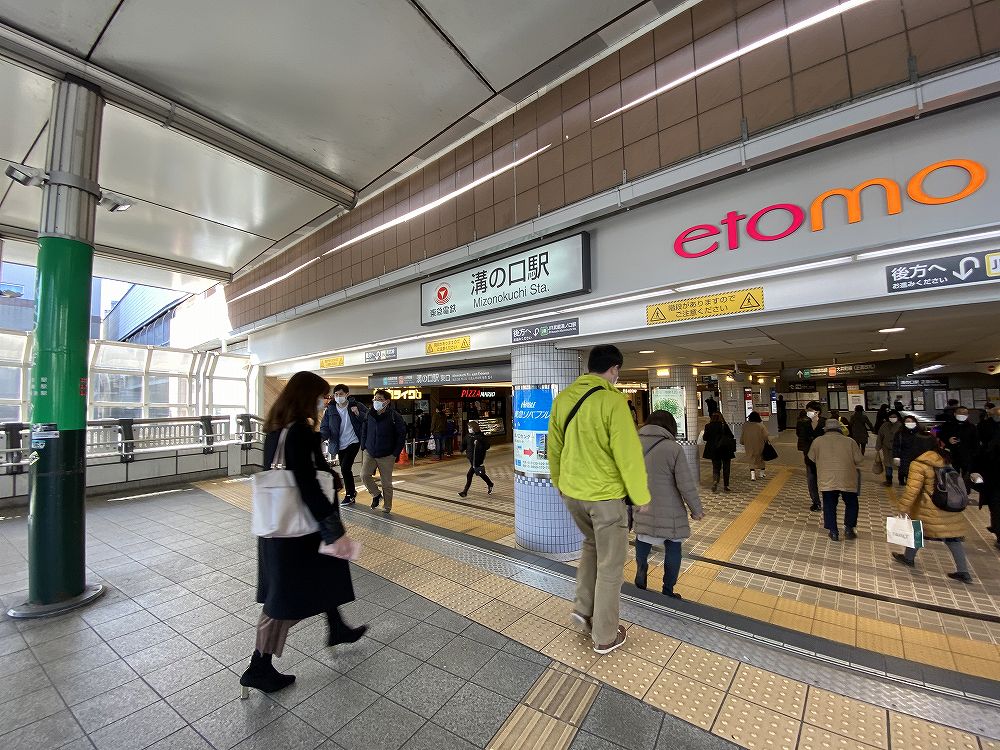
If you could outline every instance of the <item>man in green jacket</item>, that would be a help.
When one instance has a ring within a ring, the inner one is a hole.
[[[622,353],[614,345],[599,345],[590,352],[587,372],[557,396],[552,407],[548,431],[548,456],[552,481],[584,537],[578,572],[575,605],[571,618],[575,626],[591,635],[596,653],[609,653],[624,644],[626,635],[619,618],[620,593],[628,544],[626,497],[635,505],[646,505],[650,500],[642,448],[624,395],[615,388],[623,363]]]

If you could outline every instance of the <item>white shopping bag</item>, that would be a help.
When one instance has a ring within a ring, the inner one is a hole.
[[[906,514],[897,516],[887,517],[886,521],[887,541],[892,544],[897,544],[914,549],[923,547],[923,539],[922,522],[918,520],[912,520]]]
[[[436,440],[432,436],[427,442],[426,448],[428,452],[435,452],[437,449]]]

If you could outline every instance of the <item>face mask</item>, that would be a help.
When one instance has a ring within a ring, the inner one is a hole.
[[[910,422],[906,422],[904,423],[906,428],[911,430],[915,430],[917,426],[916,423]]]
[[[348,399],[344,396],[336,396],[335,401],[338,405],[342,406],[346,404]]]
[[[373,408],[379,412],[383,410],[386,406],[386,402],[382,401],[377,401],[373,401]]]
[[[898,422],[898,418],[894,417],[890,417],[889,420],[892,423],[896,423]]]
[[[817,416],[817,412],[813,411],[807,411],[806,414],[809,419],[813,419]]]
[[[960,415],[955,415],[956,420],[959,422],[964,422],[968,419],[968,415],[962,414],[958,414]]]

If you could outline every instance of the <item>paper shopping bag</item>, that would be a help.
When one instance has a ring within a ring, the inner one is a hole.
[[[912,520],[906,515],[887,517],[886,521],[887,541],[892,544],[897,544],[911,548],[921,548],[923,544],[922,522],[918,520]]]

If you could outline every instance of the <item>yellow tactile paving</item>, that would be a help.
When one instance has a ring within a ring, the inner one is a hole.
[[[573,603],[559,597],[553,596],[532,609],[532,613],[542,618],[561,625],[567,624],[569,616],[573,609]]]
[[[730,688],[730,693],[744,699],[786,715],[800,721],[804,711],[807,693],[806,686],[798,682],[746,664],[740,664]]]
[[[827,730],[806,723],[802,725],[797,750],[880,750],[874,746],[836,734]]]
[[[527,611],[531,610],[538,606],[548,599],[550,595],[547,593],[521,583],[515,583],[513,586],[497,595],[498,599],[513,605]]]
[[[529,647],[539,651],[543,649],[566,628],[530,613],[528,613],[501,631],[505,635]]]
[[[466,589],[453,593],[445,595],[435,600],[440,604],[449,608],[463,615],[467,615],[483,606],[491,600],[490,596]]]
[[[892,748],[905,748],[915,750],[980,750],[977,738],[972,735],[937,724],[893,712],[890,712],[889,722],[890,726]]]
[[[473,611],[467,617],[494,630],[501,631],[513,624],[526,614],[525,610],[499,600],[494,600]]]
[[[525,704],[557,719],[578,727],[586,716],[599,690],[599,683],[595,680],[588,680],[570,670],[548,668],[535,684],[523,700]]]
[[[800,728],[800,722],[783,714],[767,709],[731,695],[723,703],[712,730],[716,734],[751,750],[783,750],[794,747],[797,741]]]
[[[811,631],[813,620],[812,618],[791,613],[776,609],[771,612],[769,620],[772,623],[789,629],[797,632],[808,633]]]
[[[619,650],[603,656],[588,670],[588,674],[612,686],[637,698],[642,699],[645,695],[662,670],[660,666],[651,662],[644,660],[620,648]]]
[[[856,645],[861,648],[883,654],[903,658],[905,657],[903,642],[897,639],[887,637],[880,635],[867,632],[858,631],[856,634]]]
[[[681,643],[678,640],[649,630],[639,626],[634,626],[628,630],[628,638],[621,649],[646,661],[665,667]]]
[[[566,750],[572,742],[577,730],[572,725],[558,720],[526,705],[519,705],[491,741],[486,746],[487,750]]]
[[[886,710],[849,698],[837,695],[821,689],[810,687],[804,716],[805,722],[880,748],[888,748],[887,739],[887,714]],[[892,747],[908,747],[898,745]]]
[[[704,553],[705,557],[718,560],[729,560],[761,518],[771,503],[791,477],[791,473],[785,469],[779,469],[778,473],[767,483],[762,491],[751,501],[740,515],[730,523],[726,530]]]
[[[735,660],[697,647],[686,643],[682,643],[668,662],[667,667],[674,671],[724,691],[728,690],[739,663]]]
[[[493,597],[498,596],[505,591],[513,587],[516,583],[508,579],[491,573],[487,573],[483,578],[468,581],[467,583],[470,588]]]
[[[650,688],[644,700],[663,711],[709,731],[727,694],[724,692],[665,668]]]
[[[593,645],[590,637],[570,630],[564,630],[542,650],[544,654],[579,671],[586,673],[599,657],[593,650]]]

